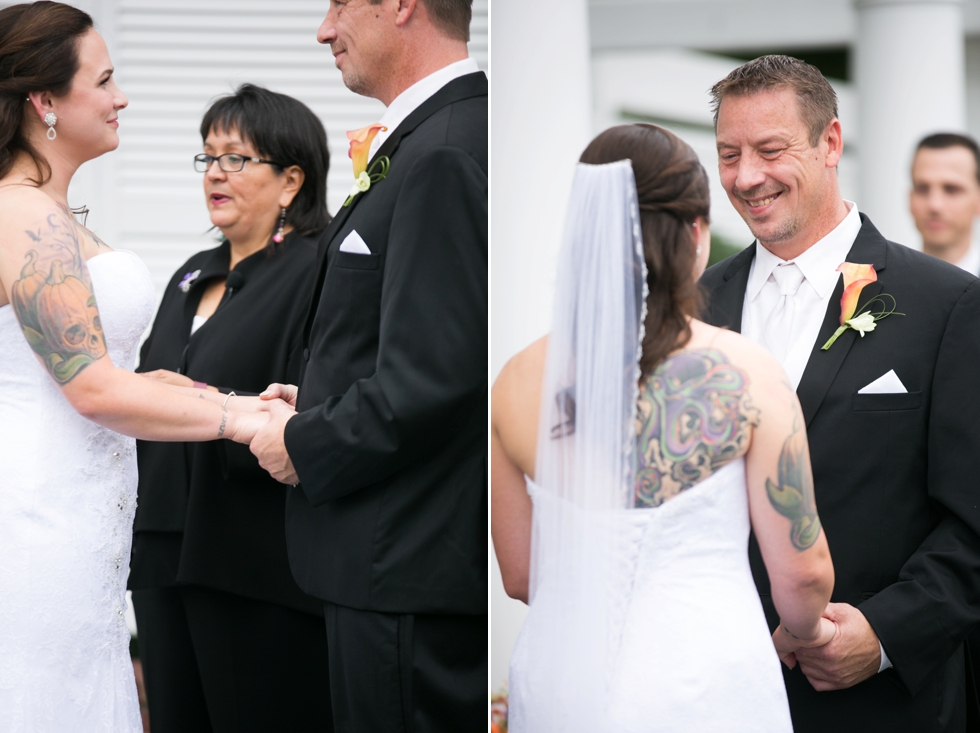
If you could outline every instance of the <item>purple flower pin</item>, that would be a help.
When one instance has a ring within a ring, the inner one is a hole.
[[[185,274],[177,287],[184,293],[189,292],[192,283],[197,279],[201,272],[199,268],[198,270]]]

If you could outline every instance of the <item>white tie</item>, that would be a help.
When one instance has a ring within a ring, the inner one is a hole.
[[[785,364],[794,337],[793,324],[795,312],[795,296],[804,279],[804,275],[795,263],[788,263],[776,267],[772,274],[779,289],[780,297],[767,322],[764,333],[767,347],[781,364]]]

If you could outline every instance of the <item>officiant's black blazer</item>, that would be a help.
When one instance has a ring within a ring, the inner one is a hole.
[[[267,474],[246,446],[222,440],[198,443],[137,441],[139,482],[129,589],[142,590],[192,584],[320,615],[323,604],[299,590],[288,567],[284,527],[285,502],[281,485]],[[164,368],[219,387],[224,392],[257,393],[273,382],[296,380],[300,372],[304,303],[300,300],[311,292],[317,239],[292,232],[282,242],[243,258],[234,269],[245,283],[225,298],[207,322],[191,336],[191,324],[205,290],[215,279],[229,276],[230,243],[194,255],[176,271],[166,287],[151,331],[141,349],[139,372]],[[196,270],[199,274],[184,291],[178,284]]]
[[[872,625],[894,667],[844,691],[815,692],[798,668],[784,672],[796,732],[957,731],[964,729],[966,712],[963,641],[980,617],[980,281],[953,266],[884,239],[864,214],[862,226],[846,261],[874,264],[879,280],[863,289],[858,307],[879,293],[894,295],[900,315],[888,316],[862,338],[848,329],[828,351],[819,350],[837,327],[843,283],[839,280],[797,391],[807,425],[817,505],[833,558],[836,580],[832,600],[857,606]],[[707,322],[738,331],[754,246],[710,268],[701,279],[709,298]],[[778,624],[765,568],[754,537],[750,542],[750,560],[770,626]],[[893,369],[907,390],[906,394],[858,394],[859,389]]]
[[[391,161],[388,176],[340,210],[320,241],[317,279],[307,325],[296,416],[287,423],[285,442],[301,483],[288,492],[286,525],[289,559],[296,580],[307,593],[340,605],[383,612],[485,614],[487,610],[487,325],[488,105],[486,76],[481,72],[452,80],[405,119],[377,151]],[[355,230],[372,254],[340,251],[341,243]]]

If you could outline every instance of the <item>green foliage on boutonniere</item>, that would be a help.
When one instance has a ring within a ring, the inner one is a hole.
[[[390,167],[390,159],[386,156],[380,156],[372,163],[370,167],[363,171],[357,176],[348,196],[343,205],[345,207],[349,206],[355,196],[370,189],[371,185],[375,184],[383,180],[388,174]]]

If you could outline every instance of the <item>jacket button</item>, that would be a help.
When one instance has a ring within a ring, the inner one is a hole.
[[[304,348],[303,355],[304,361],[308,361],[310,357],[310,353],[308,348]]]

